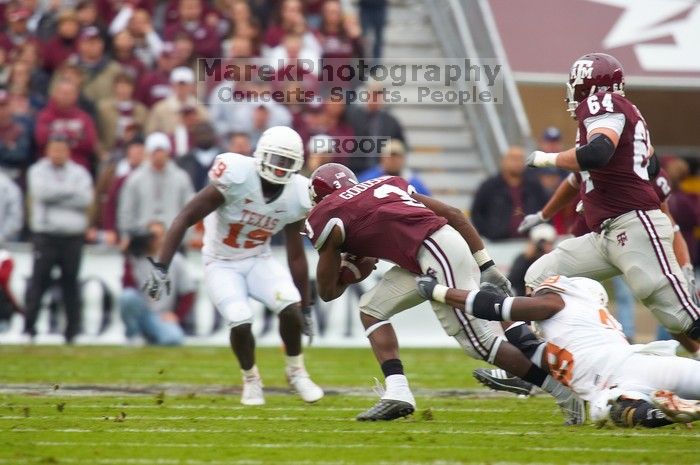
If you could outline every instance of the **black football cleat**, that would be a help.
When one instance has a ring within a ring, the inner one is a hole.
[[[380,399],[375,405],[366,411],[360,414],[356,418],[357,421],[389,421],[410,415],[414,412],[415,408],[413,405],[407,402],[399,400],[385,399]]]
[[[481,368],[473,371],[473,375],[480,383],[489,388],[499,391],[505,391],[513,393],[517,395],[523,395],[528,396],[531,392],[533,388],[532,384],[517,377],[501,369],[487,369]]]

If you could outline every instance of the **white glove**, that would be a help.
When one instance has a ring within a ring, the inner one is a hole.
[[[142,289],[153,299],[157,301],[161,298],[164,288],[167,295],[170,293],[170,279],[168,276],[168,271],[165,265],[154,261],[151,257],[148,257],[149,262],[151,263],[152,267],[149,277]]]
[[[533,214],[526,215],[522,221],[517,228],[517,232],[520,234],[524,233],[528,231],[534,227],[547,221],[542,215],[542,211],[538,211],[537,213]]]
[[[556,167],[556,160],[559,154],[557,153],[549,153],[537,150],[531,153],[527,156],[526,163],[527,166],[536,167]]]
[[[498,269],[495,264],[485,269],[481,272],[481,276],[480,283],[488,283],[492,284],[509,296],[513,296],[514,294],[512,290],[511,284],[509,280]]]
[[[683,265],[682,270],[688,287],[688,291],[693,301],[696,305],[700,306],[700,298],[698,294],[696,285],[695,274],[692,264],[688,264],[684,266]]]

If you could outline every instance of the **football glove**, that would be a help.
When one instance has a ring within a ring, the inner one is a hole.
[[[417,286],[418,293],[425,299],[429,300],[433,300],[433,292],[438,283],[437,279],[434,274],[429,273],[420,276],[416,278]]]
[[[311,346],[315,332],[314,328],[313,311],[313,306],[307,306],[302,308],[301,312],[302,316],[302,334],[308,336],[308,345]]]
[[[534,227],[547,221],[542,215],[542,211],[538,211],[537,213],[526,215],[522,221],[517,228],[517,233],[522,234],[528,231]]]
[[[489,283],[494,285],[500,289],[504,293],[509,296],[514,296],[512,289],[510,281],[502,274],[494,264],[487,268],[481,272],[481,276],[480,283]]]
[[[684,266],[683,265],[682,269],[687,285],[689,294],[695,305],[700,305],[700,298],[698,295],[696,284],[695,273],[692,264],[688,264]]]
[[[170,293],[170,288],[171,284],[168,275],[168,271],[166,266],[153,260],[151,257],[147,257],[152,266],[152,268],[148,279],[142,288],[153,300],[160,300],[164,289],[167,295]]]

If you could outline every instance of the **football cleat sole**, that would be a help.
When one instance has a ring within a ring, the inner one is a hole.
[[[510,392],[514,394],[528,396],[531,392],[533,388],[533,385],[514,376],[508,374],[502,370],[498,369],[487,369],[481,368],[473,371],[474,378],[483,385],[493,390]],[[497,372],[503,372],[504,376],[497,376]]]
[[[388,399],[380,399],[375,405],[366,411],[360,414],[356,417],[357,421],[389,421],[410,415],[415,411],[415,407],[411,404],[404,401]]]

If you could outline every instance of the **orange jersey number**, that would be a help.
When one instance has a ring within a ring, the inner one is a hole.
[[[256,247],[264,243],[272,234],[272,232],[264,229],[257,229],[250,231],[247,235],[245,240],[242,245],[238,242],[238,238],[244,225],[240,223],[234,223],[229,225],[229,232],[227,237],[223,241],[223,243],[232,248],[240,248],[242,247],[247,249]]]
[[[563,384],[569,386],[573,376],[574,361],[573,356],[568,350],[559,347],[551,343],[547,343],[545,348],[546,360],[552,376]]]

